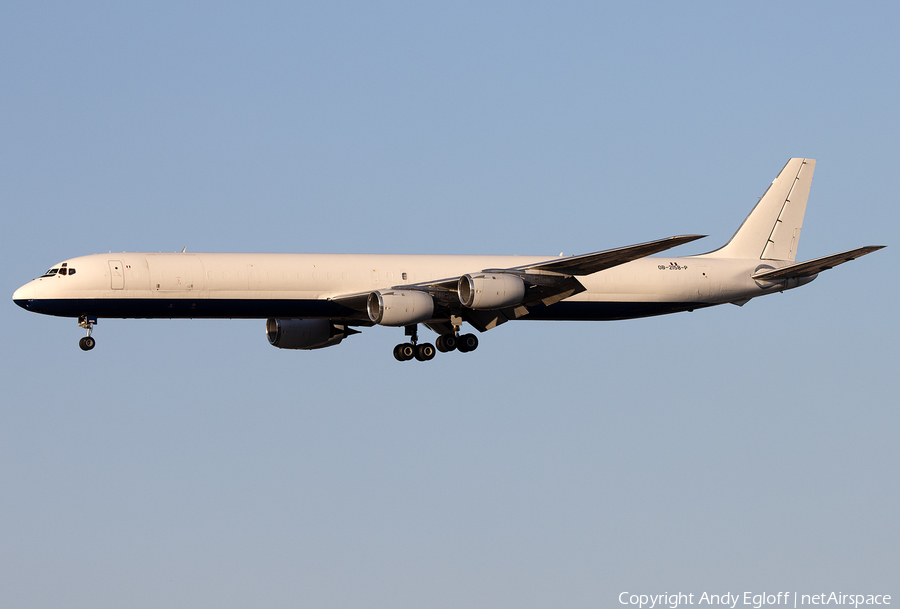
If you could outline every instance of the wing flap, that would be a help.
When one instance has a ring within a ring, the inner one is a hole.
[[[764,280],[771,281],[812,276],[820,272],[881,249],[886,246],[866,246],[840,253],[776,269],[759,272],[750,277],[755,280]]]
[[[586,289],[575,277],[569,276],[551,285],[543,285],[530,288],[523,303],[524,306],[533,306],[539,304],[543,304],[548,306],[582,292]]]

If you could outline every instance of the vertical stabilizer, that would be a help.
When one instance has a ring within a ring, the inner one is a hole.
[[[816,161],[812,159],[792,158],[783,168],[729,242],[723,247],[709,255],[716,257],[729,258],[742,258],[795,261],[799,238]]]

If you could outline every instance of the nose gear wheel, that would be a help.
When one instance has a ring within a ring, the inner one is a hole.
[[[79,317],[78,323],[79,327],[86,329],[87,335],[79,340],[79,347],[84,351],[89,351],[95,347],[96,343],[95,339],[91,336],[93,327],[97,322],[97,318],[93,316],[83,315]]]

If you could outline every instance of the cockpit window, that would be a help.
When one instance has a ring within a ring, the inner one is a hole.
[[[40,277],[45,278],[57,276],[75,275],[75,268],[67,268],[68,263],[61,263],[59,267],[55,267],[48,270],[45,274]]]

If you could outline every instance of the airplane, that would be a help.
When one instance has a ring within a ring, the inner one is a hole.
[[[814,280],[820,272],[885,247],[867,246],[803,262],[794,262],[816,160],[794,157],[789,160],[730,240],[717,250],[693,256],[661,258],[651,256],[704,237],[687,234],[578,256],[386,255],[257,253],[116,253],[81,256],[61,262],[13,293],[14,303],[31,312],[74,318],[87,333],[78,343],[85,352],[95,347],[92,330],[99,318],[265,318],[268,342],[277,348],[309,350],[335,346],[364,327],[377,325],[404,328],[407,339],[392,350],[397,361],[431,361],[437,352],[472,352],[479,344],[476,334],[460,332],[464,322],[483,333],[511,320],[620,320],[688,311],[728,303],[742,306],[753,298],[802,286]],[[419,324],[438,334],[435,344],[418,341]]]

